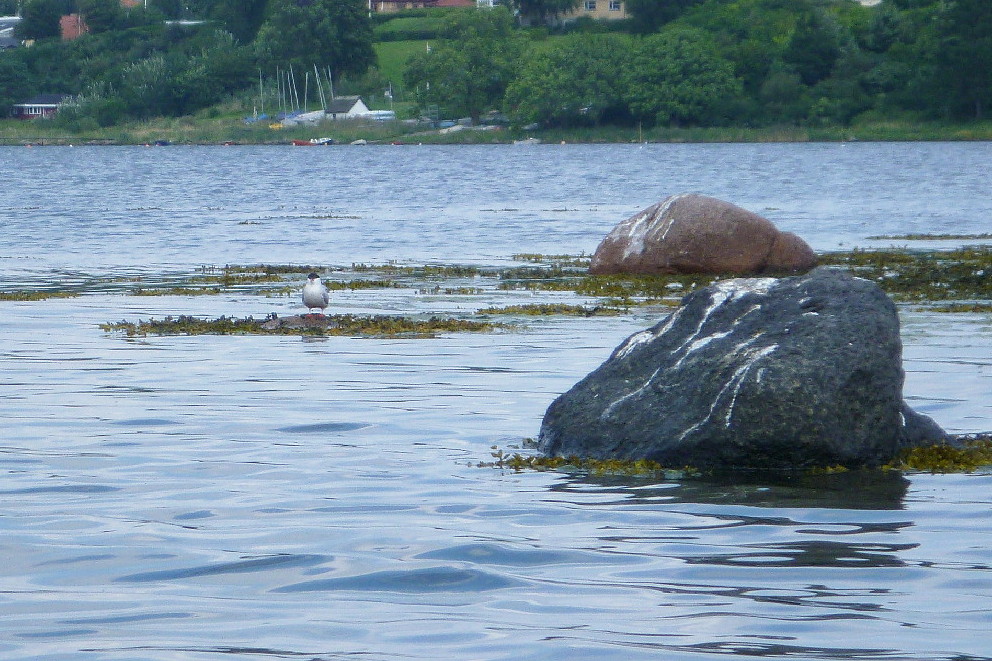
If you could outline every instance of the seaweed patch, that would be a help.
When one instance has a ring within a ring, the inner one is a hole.
[[[632,460],[624,459],[594,459],[575,456],[564,457],[537,455],[525,455],[518,452],[510,453],[505,452],[497,446],[492,446],[490,455],[495,461],[479,462],[478,467],[483,468],[510,469],[518,472],[527,471],[551,471],[578,472],[601,475],[647,476],[666,479],[677,479],[699,475],[699,470],[688,466],[676,469],[663,466],[657,462],[645,459]]]
[[[935,473],[950,473],[973,472],[984,467],[992,467],[992,433],[966,436],[964,442],[959,445],[940,444],[908,449],[902,452],[898,458],[887,467],[899,470]]]
[[[415,337],[434,337],[441,333],[458,332],[484,332],[506,327],[498,324],[450,318],[432,317],[426,319],[381,315],[366,316],[352,315],[305,315],[281,318],[273,314],[261,320],[252,317],[240,318],[224,316],[211,320],[185,315],[160,319],[140,320],[136,322],[124,321],[101,324],[100,328],[107,332],[122,333],[128,337],[157,335],[274,335],[353,336],[386,337],[408,336]]]

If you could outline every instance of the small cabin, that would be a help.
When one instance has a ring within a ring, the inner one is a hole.
[[[14,104],[13,109],[13,117],[27,120],[53,117],[61,106],[69,97],[69,95],[63,94],[43,94],[34,97],[22,103]]]

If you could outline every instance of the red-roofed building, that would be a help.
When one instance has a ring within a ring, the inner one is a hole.
[[[74,13],[73,14],[63,15],[60,20],[60,29],[61,37],[63,41],[73,40],[90,31],[81,15]]]
[[[370,0],[370,10],[381,13],[391,13],[411,9],[432,8],[438,6],[439,0]]]

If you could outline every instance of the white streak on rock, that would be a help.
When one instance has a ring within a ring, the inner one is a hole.
[[[671,196],[664,201],[654,215],[659,218],[664,218],[669,212],[674,203],[690,195],[686,193]],[[661,234],[656,241],[660,242],[664,241],[677,219],[674,214],[670,214],[661,227]]]
[[[639,345],[649,342],[667,332],[675,323],[685,308],[681,307],[670,315],[667,321],[656,331],[646,330],[635,334],[628,339],[625,344],[616,351],[615,358],[619,359],[625,357],[635,349]]]
[[[687,357],[695,351],[716,340],[721,339],[730,335],[732,331],[724,331],[696,339],[687,345],[683,344],[680,348],[686,347],[683,355],[673,364],[672,369],[678,369]]]
[[[617,350],[615,356],[618,359],[625,357],[639,345],[649,342],[657,336],[651,330],[645,330],[633,335],[626,341],[624,345]]]
[[[733,412],[737,397],[746,377],[748,372],[754,365],[757,361],[771,354],[779,347],[776,343],[751,353],[747,358],[747,362],[735,371],[728,384],[734,384],[732,398],[727,408],[727,412],[724,420],[726,429],[730,427]],[[758,377],[760,381],[760,374],[762,370],[759,370]]]
[[[680,350],[685,349],[685,353],[679,358],[673,366],[673,369],[680,367],[683,362],[689,355],[713,341],[718,340],[731,335],[736,327],[742,322],[744,318],[756,311],[760,310],[761,305],[755,305],[735,319],[729,330],[711,334],[695,340],[684,342],[673,354]],[[693,337],[696,337],[700,331],[701,324],[696,333]]]
[[[625,244],[624,253],[622,259],[626,260],[633,255],[639,255],[643,253],[645,248],[645,240],[648,229],[648,221],[654,215],[647,210],[634,218],[626,230],[625,235],[620,237],[621,240],[625,239]]]
[[[600,417],[600,420],[604,421],[609,418],[615,408],[627,400],[640,395],[648,389],[654,379],[660,372],[663,368],[659,367],[639,388],[619,398],[606,407]]]
[[[762,295],[766,294],[781,281],[775,278],[736,278],[715,283],[711,286],[715,289],[732,294],[732,298],[738,298],[750,293]]]
[[[690,194],[680,194],[668,197],[656,206],[650,207],[631,219],[623,234],[617,238],[625,244],[622,260],[626,260],[633,256],[643,254],[648,236],[652,229],[652,223],[657,219],[663,219],[662,224],[655,229],[654,234],[661,234],[652,240],[659,242],[663,241],[675,223],[676,217],[672,215],[665,217],[675,202]]]
[[[730,330],[699,337],[706,322],[715,310],[727,302],[751,293],[764,295],[779,282],[773,278],[739,278],[714,284],[709,303],[692,333],[671,353],[674,355],[684,350],[684,354],[669,369],[677,369],[689,355],[712,342],[729,336],[744,317],[760,309],[761,305],[755,305],[737,318]],[[734,403],[744,378],[755,362],[773,352],[778,344],[750,352],[744,365],[738,368],[717,395],[706,417],[688,429],[680,436],[680,440],[710,419],[724,394],[733,388],[733,396],[726,420],[728,426]],[[671,329],[686,308],[680,306],[658,330],[647,330],[634,334],[615,353],[614,359],[624,359],[638,347],[655,339]],[[620,404],[645,392],[664,367],[659,367],[641,386],[614,401],[606,407],[600,417],[601,421],[607,419]],[[727,355],[734,356],[744,351],[759,338],[760,334],[733,348]]]
[[[720,282],[711,285],[712,292],[709,305],[704,311],[695,329],[680,346],[673,350],[673,355],[681,351],[695,341],[709,317],[722,305],[749,294],[764,295],[779,282],[774,278],[739,278]],[[735,325],[745,316],[761,306],[755,306],[735,321]]]
[[[682,441],[687,436],[711,419],[726,394],[732,391],[732,398],[725,419],[725,426],[730,427],[730,419],[737,396],[747,374],[757,361],[771,354],[777,349],[779,345],[775,344],[763,348],[747,350],[744,363],[737,368],[715,397],[706,415],[699,421],[688,428],[679,435],[678,441]],[[735,355],[743,351],[761,337],[760,333],[733,349],[729,355]]]

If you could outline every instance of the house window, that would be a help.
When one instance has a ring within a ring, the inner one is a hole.
[[[585,0],[585,10],[591,12],[596,11],[597,5],[597,0]]]
[[[622,0],[610,0],[609,5],[609,11],[621,11],[621,6]]]

